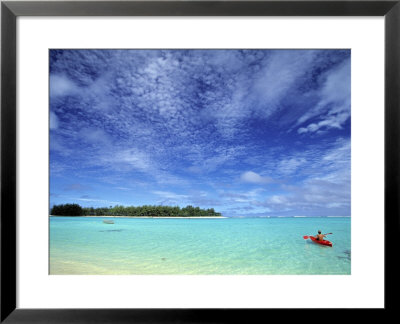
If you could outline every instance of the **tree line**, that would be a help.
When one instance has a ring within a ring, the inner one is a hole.
[[[178,217],[203,216],[221,216],[221,213],[215,212],[214,208],[203,209],[189,205],[183,208],[176,206],[155,206],[150,205],[138,206],[122,206],[118,205],[114,206],[96,208],[90,207],[82,207],[77,204],[62,204],[58,205],[54,205],[50,211],[50,215],[59,216],[148,216],[163,217],[161,216]]]

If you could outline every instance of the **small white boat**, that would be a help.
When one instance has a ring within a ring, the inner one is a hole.
[[[103,223],[108,224],[114,224],[114,221],[112,220],[103,220]]]

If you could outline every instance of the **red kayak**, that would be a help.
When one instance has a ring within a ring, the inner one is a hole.
[[[314,237],[313,236],[309,236],[310,239],[314,242],[318,244],[319,244],[332,247],[332,243],[330,241],[326,240],[321,240],[323,241],[318,240]]]

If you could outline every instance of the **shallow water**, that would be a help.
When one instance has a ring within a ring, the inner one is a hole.
[[[351,243],[350,218],[235,218],[213,219],[163,219],[113,218],[115,224],[103,224],[105,218],[89,217],[50,217],[50,274],[240,274],[244,275],[257,274],[351,274]],[[333,247],[325,247],[303,239],[304,235],[315,235],[319,228],[323,233],[332,232],[327,238],[333,243]]]

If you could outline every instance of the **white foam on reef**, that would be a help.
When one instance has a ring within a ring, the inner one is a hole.
[[[349,218],[352,216],[327,216],[325,217],[332,218]]]

